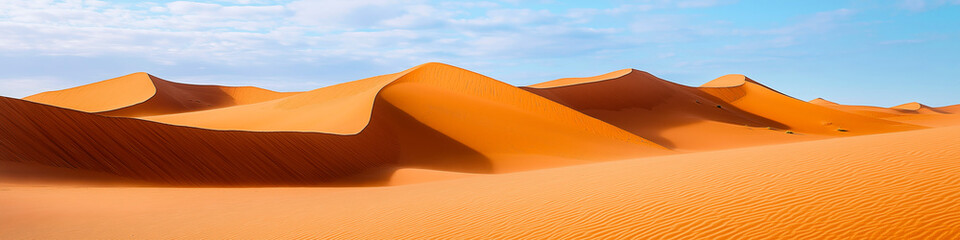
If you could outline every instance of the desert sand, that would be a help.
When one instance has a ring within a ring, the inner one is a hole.
[[[259,88],[183,84],[140,73],[18,99],[0,98],[0,237],[16,239],[169,239],[173,238],[474,239],[502,238],[627,239],[953,239],[960,238],[960,138],[960,105],[932,107],[917,102],[891,107],[845,105],[820,98],[805,102],[742,75],[726,75],[696,87],[677,84],[636,69],[625,69],[593,77],[567,78],[518,87],[464,69],[440,63],[427,63],[407,70],[307,91],[282,93]]]

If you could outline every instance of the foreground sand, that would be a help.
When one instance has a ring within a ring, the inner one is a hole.
[[[960,126],[741,149],[637,159],[508,174],[469,177],[453,180],[393,187],[363,188],[108,188],[56,186],[3,186],[0,190],[0,235],[11,238],[244,238],[293,237],[366,239],[481,238],[579,238],[688,239],[750,238],[795,239],[955,239],[960,237],[960,140]]]

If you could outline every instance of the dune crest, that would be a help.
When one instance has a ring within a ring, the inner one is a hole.
[[[805,133],[832,136],[872,134],[880,133],[921,129],[925,127],[846,112],[821,105],[812,104],[786,95],[770,88],[742,75],[727,75],[704,84],[699,89],[721,99],[729,105],[780,123],[786,125],[789,129]]]
[[[156,93],[156,89],[153,85],[152,81],[148,74],[143,72],[139,72],[120,77],[89,84],[61,90],[45,92],[25,97],[24,100],[71,109],[87,112],[98,112],[114,110],[141,103],[149,99]]]
[[[362,132],[372,116],[379,115],[383,108],[395,108],[427,127],[481,154],[492,163],[493,172],[516,171],[552,166],[577,164],[602,159],[614,159],[634,156],[669,153],[662,146],[570,108],[513,86],[471,71],[440,63],[427,63],[404,71],[322,88],[276,100],[236,107],[143,118],[147,120],[177,125],[223,130],[316,132],[349,135]],[[426,149],[429,144],[410,141],[411,149]],[[477,172],[473,170],[445,167],[439,170]],[[431,161],[428,165],[457,165]],[[515,160],[518,155],[535,157],[524,157],[525,161]]]
[[[824,105],[839,105],[838,103],[834,102],[821,98],[817,98],[810,101],[809,102],[813,104]]]
[[[649,73],[633,69],[625,69],[594,77],[561,79],[533,85],[524,89],[565,105],[569,107],[675,150],[705,150],[758,145],[817,139],[819,137],[790,135],[768,129],[785,129],[786,125],[732,107],[720,108],[716,106],[726,105],[723,100],[692,87],[685,86],[661,79]]]
[[[139,117],[186,112],[242,105],[266,101],[292,95],[296,93],[282,93],[254,87],[231,87],[211,85],[197,85],[172,82],[141,72],[68,89],[46,92],[26,97],[24,100],[109,116],[134,117]]]

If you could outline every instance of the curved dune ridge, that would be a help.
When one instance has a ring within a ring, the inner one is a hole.
[[[230,87],[211,85],[197,85],[177,83],[164,80],[143,72],[139,72],[116,78],[68,89],[41,93],[26,97],[25,100],[81,111],[98,113],[102,115],[113,116],[136,117],[186,112],[248,104],[266,101],[292,95],[297,93],[282,93],[254,87]]]
[[[388,169],[400,167],[471,173],[490,173],[509,172],[670,153],[666,149],[652,142],[538,96],[475,73],[443,64],[426,64],[407,71],[339,85],[265,102],[204,111],[158,116],[162,118],[211,120],[216,116],[227,116],[223,123],[264,120],[290,127],[317,127],[314,122],[323,124],[352,123],[361,130],[352,134],[332,134],[319,131],[281,132],[217,131],[173,126],[122,118],[109,118],[4,99],[11,117],[3,119],[7,126],[33,126],[6,129],[4,159],[111,173],[124,177],[160,183],[186,185],[305,185],[356,179],[388,181]],[[45,119],[60,119],[53,128],[58,135],[43,134]],[[79,149],[62,149],[57,146],[75,146]],[[273,148],[281,141],[284,149]],[[206,127],[200,123],[190,127]]]
[[[960,128],[953,127],[729,150],[618,161],[508,174],[471,177],[439,182],[392,187],[342,190],[302,188],[179,189],[173,188],[77,188],[55,189],[10,188],[8,194],[0,195],[0,217],[19,220],[0,225],[0,234],[13,238],[235,238],[409,239],[438,238],[451,239],[534,238],[593,239],[610,238],[645,239],[960,239],[960,147]]]
[[[906,111],[913,113],[932,114],[942,114],[947,112],[942,111],[932,107],[916,102],[910,102],[912,103],[907,103],[891,107],[891,109]]]
[[[178,125],[224,130],[321,132],[347,135],[362,132],[370,117],[380,114],[382,107],[395,108],[427,127],[482,155],[491,164],[487,170],[465,169],[460,164],[430,161],[429,165],[445,165],[439,169],[472,172],[507,172],[612,159],[669,153],[662,146],[557,103],[491,78],[453,66],[437,63],[427,63],[405,71],[322,88],[276,100],[236,107],[143,118],[148,120]],[[430,145],[411,139],[408,143],[411,149],[429,149]]]
[[[926,127],[911,124],[881,119],[842,111],[819,105],[813,104],[787,96],[742,75],[727,75],[704,84],[699,89],[720,99],[741,110],[758,115],[770,120],[780,123],[797,132],[812,134],[833,136],[870,134],[921,129]]]
[[[817,139],[817,137],[789,135],[777,130],[787,128],[787,126],[760,116],[731,107],[722,100],[698,89],[670,82],[656,77],[649,73],[633,69],[625,69],[594,77],[561,79],[529,86],[524,89],[567,106],[673,149],[688,150],[706,150]],[[727,108],[716,107],[726,104]]]
[[[7,98],[0,97],[0,128],[4,134],[0,134],[0,160],[106,173],[122,177],[160,184],[191,185],[315,185],[396,162],[399,144],[383,127],[373,127],[365,134],[347,136],[313,133],[278,133],[264,134],[234,131],[218,131],[172,126],[134,119],[106,117]]]

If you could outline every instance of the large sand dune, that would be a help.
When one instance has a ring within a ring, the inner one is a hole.
[[[333,133],[349,135],[363,131],[371,117],[380,114],[383,108],[395,108],[427,127],[485,156],[493,164],[487,172],[505,172],[581,163],[597,160],[612,159],[668,153],[664,148],[655,143],[570,108],[507,84],[479,74],[445,64],[429,63],[398,73],[380,76],[323,88],[272,101],[221,109],[151,117],[145,119],[164,123],[213,129],[260,131],[295,131]],[[476,169],[457,169],[460,164],[431,163],[451,166],[442,169],[475,172],[483,172]],[[414,140],[406,142],[418,149],[434,148],[418,143]]]
[[[565,78],[519,88],[467,70],[440,63],[427,63],[407,70],[303,92],[279,93],[257,88],[182,84],[139,73],[73,88],[34,95],[22,100],[0,97],[0,238],[22,239],[166,239],[305,238],[342,239],[453,239],[528,238],[601,239],[960,239],[960,132],[960,105],[933,108],[916,102],[890,108],[844,105],[822,99],[804,102],[741,75],[727,75],[695,88],[673,83],[639,70],[627,69],[587,78]]]
[[[396,139],[375,128],[361,135],[347,136],[313,133],[277,133],[263,134],[234,131],[218,131],[166,125],[135,119],[106,117],[7,98],[0,97],[0,148],[0,160],[109,173],[119,176],[152,182],[180,185],[308,185],[322,183],[396,161],[398,144]]]
[[[291,95],[296,93],[282,93],[254,87],[230,87],[211,85],[195,85],[170,82],[145,73],[142,72],[68,89],[41,93],[24,98],[25,100],[87,112],[96,112],[103,115],[137,117],[195,111],[255,103],[279,98]]]
[[[524,89],[540,95],[668,147],[680,150],[707,150],[818,139],[823,137],[804,135],[789,135],[784,132],[787,126],[755,114],[731,107],[722,100],[695,88],[676,84],[656,77],[648,73],[632,69],[625,69],[594,77],[561,79],[529,86]],[[721,105],[727,105],[727,108],[717,108]]]

